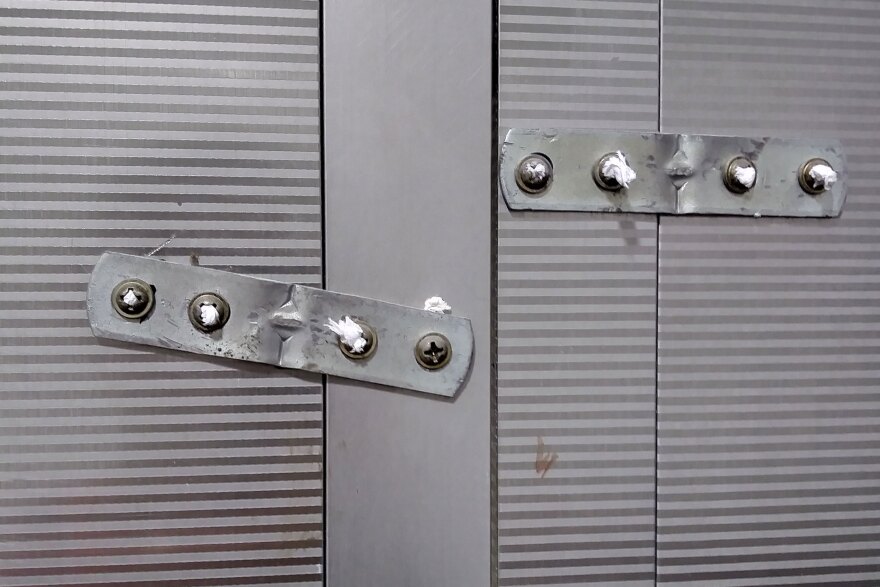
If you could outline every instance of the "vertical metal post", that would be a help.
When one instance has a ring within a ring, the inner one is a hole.
[[[472,318],[476,341],[475,365],[468,384],[454,401],[434,400],[346,383],[330,378],[327,391],[327,586],[391,587],[488,586],[490,559],[490,381],[489,348],[492,176],[492,12],[489,4],[467,0],[388,2],[330,0],[324,4],[324,58],[327,287],[409,305],[420,304],[427,296],[442,295],[458,314]]]

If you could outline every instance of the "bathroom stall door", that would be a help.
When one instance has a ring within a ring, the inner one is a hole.
[[[649,215],[509,211],[501,198],[497,226],[497,523],[498,585],[551,586],[589,585],[643,587],[654,586],[656,291],[657,217]],[[500,0],[499,141],[510,127],[658,131],[659,0],[628,1]]]
[[[844,585],[854,587],[880,584],[880,197],[880,4],[861,1],[776,0],[747,2],[664,0],[662,15],[661,131],[785,137],[824,137],[842,140],[849,161],[848,198],[841,219],[661,218],[659,243],[658,492],[658,584],[671,586]]]
[[[92,336],[86,314],[86,285],[100,253],[111,250],[318,286],[322,286],[322,220],[320,164],[319,1],[306,0],[104,1],[8,0],[0,8],[0,417],[0,584],[5,586],[70,585],[183,586],[322,585],[322,378],[257,365],[100,340]]]

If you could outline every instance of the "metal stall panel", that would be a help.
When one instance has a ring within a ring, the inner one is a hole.
[[[51,0],[7,0],[0,9],[0,150],[0,525],[0,583],[5,586],[68,585],[210,585],[321,584],[322,538],[322,389],[320,377],[299,377],[267,367],[99,341],[92,336],[86,318],[85,294],[89,274],[101,251],[109,249],[237,271],[321,286],[321,236],[317,1],[246,0],[126,2],[67,2]]]
[[[471,319],[475,335],[474,367],[464,387],[452,401],[329,378],[327,393],[327,584],[332,587],[482,587],[490,582],[490,303],[492,224],[492,59],[493,15],[490,3],[467,0],[414,0],[392,3],[381,0],[328,0],[324,5],[327,288],[419,307],[430,296],[440,295],[453,306],[453,313]]]
[[[658,583],[664,585],[744,586],[749,585],[818,585],[877,586],[880,576],[880,248],[880,3],[863,1],[767,0],[731,3],[726,0],[665,0],[663,12],[662,131],[774,136],[816,136],[842,139],[850,163],[849,196],[841,220],[663,218],[660,225]]]
[[[508,211],[501,200],[498,224],[498,543],[499,585],[611,585],[646,586],[654,584],[656,217]],[[658,130],[658,1],[501,0],[500,11],[500,70],[499,121],[502,137],[507,127]]]

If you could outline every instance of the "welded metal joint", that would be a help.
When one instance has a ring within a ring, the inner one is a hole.
[[[846,160],[840,143],[835,141],[711,136],[680,134],[590,132],[581,130],[548,130],[512,129],[506,133],[501,150],[499,179],[503,196],[510,210],[545,210],[599,212],[628,212],[683,215],[692,214],[807,217],[832,217],[840,215],[846,196]],[[553,189],[535,189],[534,185],[524,186],[524,175],[531,177],[524,165],[537,161],[540,156],[541,169],[552,169]]]
[[[473,359],[474,341],[470,320],[443,313],[398,305],[299,285],[267,280],[200,267],[165,262],[154,258],[105,252],[93,270],[87,294],[88,317],[93,333],[99,337],[208,355],[269,364],[280,367],[322,373],[453,398],[466,379]],[[367,343],[357,352],[348,347],[326,325],[328,317],[349,317],[360,326]]]

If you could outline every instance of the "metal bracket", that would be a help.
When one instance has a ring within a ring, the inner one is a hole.
[[[95,336],[124,341],[334,375],[449,397],[454,396],[467,377],[472,361],[474,345],[470,321],[466,319],[300,285],[283,283],[210,269],[171,263],[156,259],[106,252],[95,266],[88,289],[87,306],[90,325]],[[362,326],[370,346],[362,356],[346,352],[345,344],[325,326],[329,319],[339,320],[348,315]],[[198,303],[211,304],[207,327],[193,310]],[[127,302],[116,302],[128,295]]]
[[[846,196],[846,162],[840,142],[784,139],[661,134],[611,133],[605,132],[512,129],[507,133],[500,155],[500,180],[503,195],[510,209],[571,211],[807,217],[832,217],[840,215]],[[628,188],[604,181],[599,172],[605,160],[620,151],[637,174]],[[816,182],[810,171],[820,163],[836,172],[837,181],[826,186]],[[752,186],[738,184],[735,177],[736,167],[751,167],[755,172]]]

